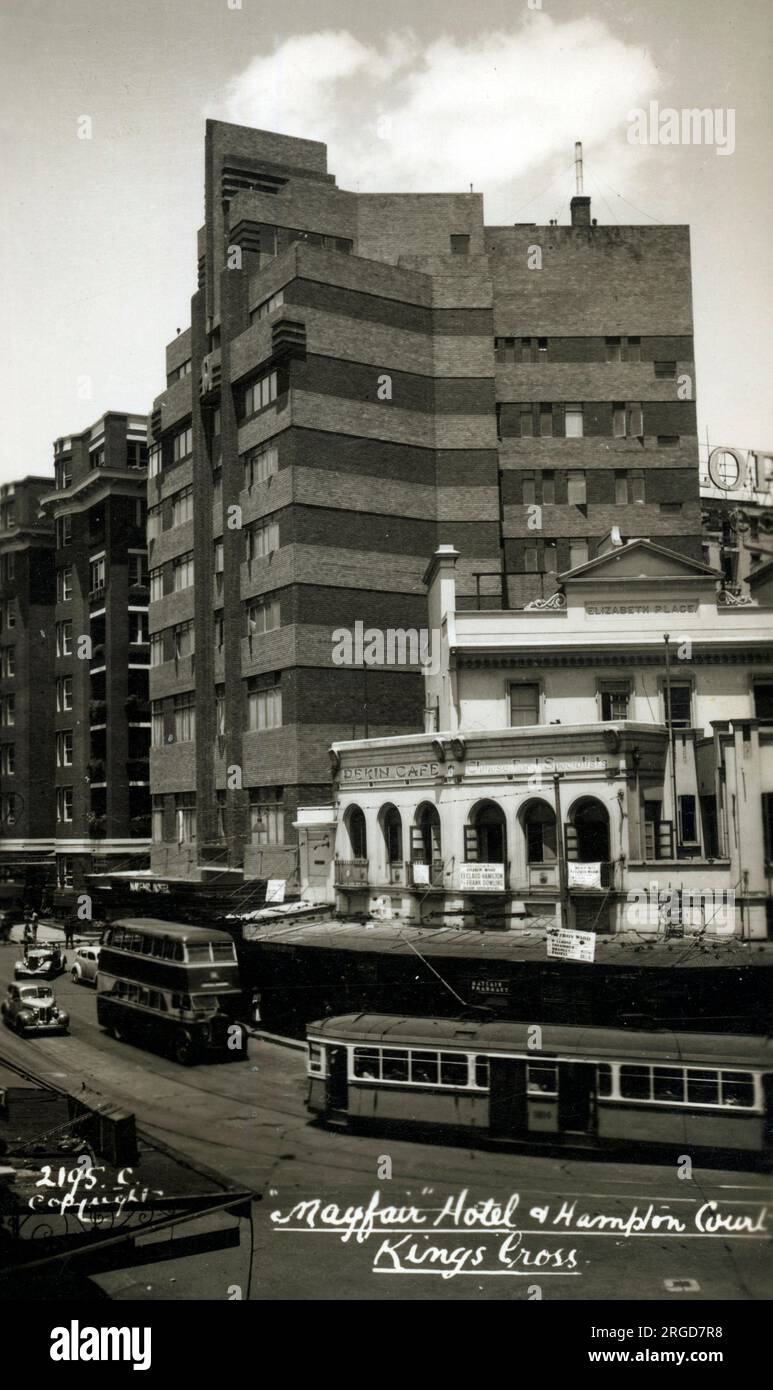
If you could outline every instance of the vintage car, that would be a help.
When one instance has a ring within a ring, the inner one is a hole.
[[[71,976],[74,982],[96,985],[100,948],[99,944],[79,947],[76,951],[71,971]]]
[[[56,1030],[66,1033],[69,1027],[69,1015],[57,1006],[52,986],[36,983],[14,984],[8,986],[7,995],[0,1006],[0,1011],[7,1026],[14,1029],[22,1037],[28,1033]]]
[[[23,956],[14,963],[14,972],[15,978],[27,978],[32,977],[53,978],[63,972],[66,966],[66,962],[63,952],[57,943],[52,946],[45,945],[39,946],[28,946]]]

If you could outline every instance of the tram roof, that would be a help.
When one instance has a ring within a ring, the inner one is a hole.
[[[109,927],[118,927],[131,929],[145,934],[164,935],[185,942],[210,941],[214,940],[233,942],[233,936],[228,932],[211,928],[170,921],[162,919],[122,917],[108,923]]]
[[[696,1062],[713,1066],[740,1065],[771,1066],[773,1062],[773,1038],[757,1036],[675,1033],[670,1030],[647,1031],[544,1024],[541,1028],[541,1047],[533,1053],[535,1060],[564,1053],[598,1059],[627,1057],[682,1064]],[[361,1013],[344,1015],[309,1024],[307,1033],[327,1039],[385,1045],[394,1044],[442,1047],[446,1045],[476,1051],[533,1052],[534,1024],[497,1020],[489,1021]]]
[[[417,954],[430,958],[455,958],[499,962],[546,962],[559,968],[568,962],[547,958],[546,929],[555,925],[554,916],[529,918],[527,927],[507,930],[477,929],[466,927],[421,927],[395,921],[365,923],[330,920],[308,923],[256,924],[245,937],[245,944],[405,955]],[[595,964],[632,968],[747,968],[773,965],[773,941],[740,942],[737,938],[709,938],[688,935],[670,940],[652,941],[633,931],[609,936],[597,935]]]

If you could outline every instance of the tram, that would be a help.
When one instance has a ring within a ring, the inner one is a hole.
[[[773,1146],[773,1040],[767,1037],[636,1031],[605,1028],[525,1024],[498,1020],[425,1018],[365,1013],[328,1018],[307,1027],[309,1111],[332,1125],[362,1123],[462,1132],[514,1143],[577,1146],[688,1146],[754,1154],[769,1160]]]

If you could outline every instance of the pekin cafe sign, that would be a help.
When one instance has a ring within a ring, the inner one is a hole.
[[[392,781],[415,781],[440,776],[440,763],[436,761],[394,764],[360,767],[343,767],[339,773],[341,784],[357,784]]]

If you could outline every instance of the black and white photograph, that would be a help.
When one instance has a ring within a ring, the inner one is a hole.
[[[237,1303],[512,1303],[516,1329],[580,1326],[561,1350],[573,1371],[599,1363],[736,1365],[724,1315],[773,1298],[773,408],[771,183],[773,10],[765,0],[362,0],[3,0],[0,12],[4,173],[0,198],[2,464],[0,482],[0,1294],[11,1326],[19,1304],[36,1305],[46,1367],[98,1360],[157,1370],[150,1333],[172,1305],[227,1303],[213,1327],[244,1326]]]

